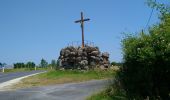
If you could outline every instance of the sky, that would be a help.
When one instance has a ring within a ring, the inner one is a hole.
[[[91,20],[85,23],[85,39],[94,43],[103,52],[109,52],[110,56],[110,61],[121,62],[123,57],[121,47],[121,42],[123,35],[122,33],[135,33],[140,31],[145,28],[149,17],[150,16],[151,8],[147,7],[146,0],[0,0],[0,62],[4,62],[8,64],[12,64],[18,62],[25,62],[32,61],[39,65],[41,58],[46,59],[49,63],[53,59],[57,59],[59,55],[61,49],[65,47],[70,43],[74,41],[81,41],[81,29],[79,24],[74,23],[74,21],[80,19],[80,12],[83,12],[85,18],[90,18]],[[159,22],[158,18],[158,12],[154,10],[152,17],[149,23],[150,26]],[[162,1],[158,0],[156,1]]]

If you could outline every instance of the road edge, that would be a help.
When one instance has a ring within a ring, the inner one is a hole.
[[[41,72],[28,75],[21,77],[10,80],[2,83],[0,83],[0,91],[5,91],[3,89],[8,86],[10,86],[19,82],[23,79],[28,77],[36,75],[47,72],[48,71],[45,71]]]

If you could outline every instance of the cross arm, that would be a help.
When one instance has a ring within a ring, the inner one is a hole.
[[[77,20],[77,21],[74,22],[77,23],[81,22],[81,20]]]
[[[79,20],[75,21],[75,23],[79,23],[83,21],[84,22],[85,21],[89,21],[91,19],[88,18],[83,20]]]
[[[91,19],[88,18],[86,19],[82,20],[84,21],[89,21]]]

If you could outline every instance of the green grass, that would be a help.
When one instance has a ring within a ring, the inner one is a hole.
[[[104,94],[103,90],[101,93],[95,94],[90,97],[87,98],[87,100],[114,100],[109,96]]]
[[[31,71],[35,70],[35,68],[18,68],[14,69],[5,69],[5,73],[18,72],[22,72]],[[37,70],[47,70],[49,69],[41,68],[37,68]]]
[[[5,69],[5,73],[16,72],[20,72],[31,71],[35,69],[33,69],[22,68],[20,69]]]
[[[125,93],[121,90],[120,91],[119,87],[114,84],[110,86],[106,89],[98,93],[94,94],[86,99],[87,100],[128,100],[126,97]]]
[[[57,70],[53,70],[49,71],[45,73],[40,74],[30,77],[27,78],[22,80],[21,82],[13,86],[14,90],[16,88],[21,88],[37,86],[42,86],[51,85],[67,83],[77,82],[81,82],[91,80],[108,79],[113,78],[116,72],[112,70],[103,71],[99,70],[84,71],[74,70],[67,70],[63,71]]]
[[[55,79],[66,77],[71,78],[75,78],[83,80],[90,79],[101,79],[108,78],[112,78],[115,73],[116,72],[110,71],[103,71],[99,70],[93,71],[84,71],[72,70],[74,71],[70,70],[62,71],[56,70],[58,71],[49,71],[49,72],[37,75],[39,78]]]
[[[116,93],[111,95],[110,95],[106,93],[107,89],[99,93],[95,94],[94,94],[86,99],[87,100],[127,100],[127,98],[126,98],[122,95],[116,95]]]

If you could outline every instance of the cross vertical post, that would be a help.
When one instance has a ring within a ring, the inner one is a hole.
[[[84,46],[84,21],[82,20],[84,20],[83,16],[83,12],[81,12],[81,23],[82,35],[82,49]]]
[[[91,19],[87,18],[89,19],[84,19],[83,14],[83,12],[81,12],[81,20],[78,20],[74,22],[76,23],[80,23],[81,24],[82,36],[82,49],[84,46],[84,23],[85,21],[89,21]]]

